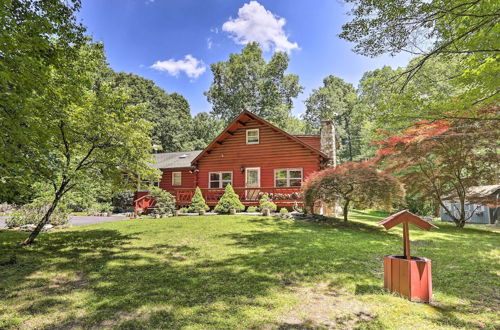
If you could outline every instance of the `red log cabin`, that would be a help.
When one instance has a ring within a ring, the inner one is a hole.
[[[249,111],[244,111],[231,122],[204,150],[155,154],[156,162],[153,166],[163,171],[159,187],[173,194],[179,207],[189,205],[196,187],[199,186],[208,205],[215,206],[222,195],[227,184],[231,184],[245,206],[257,206],[262,194],[267,193],[278,207],[292,207],[296,204],[302,206],[301,184],[310,174],[323,168],[334,160],[334,130],[332,121],[322,122],[321,135],[291,135]],[[150,202],[147,191],[137,191],[135,208],[147,209]]]

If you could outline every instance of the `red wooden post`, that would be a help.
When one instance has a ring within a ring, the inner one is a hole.
[[[409,228],[409,226],[408,222],[404,222],[403,225],[403,229],[404,247],[404,254],[405,258],[409,260],[411,259],[410,250]]]

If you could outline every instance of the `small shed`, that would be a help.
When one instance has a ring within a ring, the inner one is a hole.
[[[500,184],[496,184],[494,185],[476,186],[468,188],[466,195],[466,199],[465,210],[469,218],[468,223],[487,224],[493,224],[496,222],[500,222]],[[456,195],[450,195],[443,198],[446,207],[457,216],[459,215],[460,203]],[[441,220],[451,222],[452,220],[443,207],[440,208]]]

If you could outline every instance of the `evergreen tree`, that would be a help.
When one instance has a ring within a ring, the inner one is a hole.
[[[198,213],[202,211],[206,211],[210,209],[209,208],[205,201],[200,188],[196,187],[195,193],[192,198],[190,208],[189,206],[189,211]]]
[[[245,209],[244,205],[240,202],[239,197],[234,191],[234,190],[230,184],[228,184],[225,189],[225,191],[223,195],[218,202],[214,210],[218,213],[229,213],[230,209],[234,209],[237,211],[241,211]]]

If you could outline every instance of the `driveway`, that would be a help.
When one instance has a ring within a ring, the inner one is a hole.
[[[127,217],[122,215],[114,215],[109,217],[91,216],[71,216],[69,224],[73,226],[80,226],[84,225],[97,224],[107,222],[122,220],[127,219]],[[0,216],[0,229],[6,228],[5,221],[7,217],[5,216]]]

